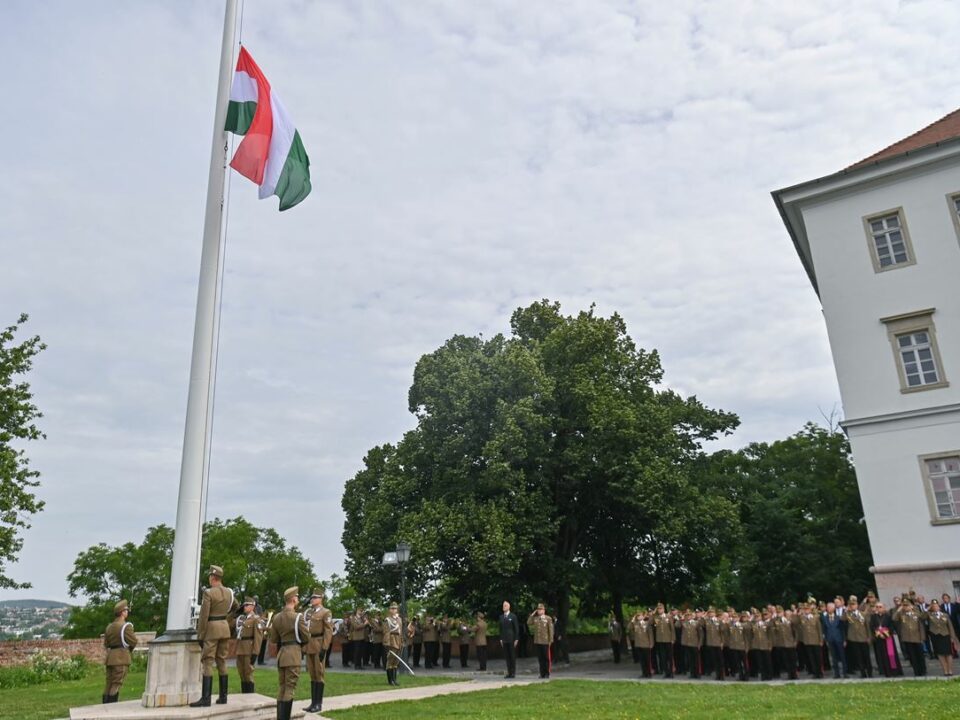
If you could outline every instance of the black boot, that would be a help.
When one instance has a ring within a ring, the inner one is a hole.
[[[324,682],[317,682],[317,708],[316,712],[321,712],[324,692],[325,684]]]
[[[202,686],[201,697],[193,703],[189,704],[190,707],[207,707],[211,705],[212,685],[212,676],[204,676],[202,679]]]
[[[108,698],[109,696],[105,694],[103,694],[102,697],[102,704],[106,704],[109,702]]]
[[[393,685],[392,674],[391,670],[389,669],[385,670],[388,683],[389,685]]]
[[[280,720],[290,720],[292,712],[293,700],[292,700],[282,702]]]
[[[227,704],[228,685],[229,675],[219,675],[219,697],[215,704]]]
[[[317,683],[311,680],[310,684],[311,688],[311,701],[310,705],[304,708],[304,711],[311,713],[317,712],[317,692],[316,687]]]
[[[394,668],[392,672],[393,672],[393,685],[399,687],[398,676],[398,668]]]

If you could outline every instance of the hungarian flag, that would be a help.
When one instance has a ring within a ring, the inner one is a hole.
[[[282,103],[259,68],[245,48],[241,47],[232,85],[225,130],[244,136],[230,164],[232,168],[258,185],[260,200],[275,194],[280,198],[279,211],[291,208],[303,200],[311,190],[308,159],[299,134]]]

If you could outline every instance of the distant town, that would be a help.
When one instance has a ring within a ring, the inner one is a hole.
[[[9,640],[56,639],[61,638],[72,608],[66,604],[54,601],[26,599],[20,600],[0,601],[0,641]]]

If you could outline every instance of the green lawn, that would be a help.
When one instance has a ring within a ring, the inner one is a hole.
[[[323,713],[338,720],[447,718],[498,720],[537,720],[549,718],[574,718],[578,720],[649,720],[653,718],[701,719],[732,718],[827,718],[912,719],[954,717],[960,704],[960,681],[917,681],[769,686],[758,684],[653,684],[572,680],[554,680],[546,683],[415,701],[404,701]]]
[[[28,687],[3,690],[0,694],[0,719],[43,720],[69,717],[69,707],[100,703],[103,690],[103,674],[97,674],[82,680],[47,683]],[[390,689],[383,671],[372,670],[361,673],[328,672],[324,697]],[[276,669],[271,666],[256,670],[255,679],[257,693],[275,697],[278,683]],[[120,701],[139,699],[144,689],[145,671],[129,674],[120,693]],[[401,678],[403,687],[438,684],[457,681],[448,677],[405,676]],[[298,684],[297,699],[310,700],[309,675],[303,671]],[[240,683],[235,668],[230,668],[230,693],[239,693]],[[217,681],[214,677],[214,695],[217,690]]]

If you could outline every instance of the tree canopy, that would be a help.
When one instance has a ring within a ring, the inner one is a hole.
[[[15,343],[16,332],[28,321],[28,315],[22,314],[16,323],[0,332],[0,588],[29,588],[30,583],[19,583],[5,573],[8,564],[16,561],[23,544],[22,531],[30,527],[29,517],[43,509],[45,503],[37,499],[33,489],[39,485],[39,472],[31,469],[25,451],[15,444],[40,439],[43,435],[34,422],[43,416],[32,400],[30,385],[23,377],[31,370],[34,357],[46,348],[37,335]]]
[[[604,599],[619,611],[622,598],[648,586],[665,599],[680,599],[708,583],[727,546],[740,535],[737,506],[695,472],[706,461],[700,444],[735,429],[738,417],[661,387],[663,372],[657,352],[636,348],[620,315],[600,317],[593,308],[569,317],[561,313],[559,304],[544,300],[513,312],[510,337],[454,337],[417,363],[408,402],[418,424],[397,443],[375,447],[366,454],[363,469],[346,484],[342,502],[346,517],[343,537],[350,581],[364,596],[395,594],[397,570],[380,567],[381,553],[402,539],[414,546],[408,569],[410,585],[446,607],[495,608],[505,597],[524,604],[545,598],[566,621],[572,593]]]
[[[149,529],[142,543],[129,542],[115,548],[102,543],[80,552],[68,577],[70,597],[84,596],[88,603],[72,613],[66,635],[70,637],[87,637],[99,635],[112,618],[113,604],[122,597],[131,603],[131,619],[139,629],[162,631],[165,625],[174,535],[174,530],[164,524]],[[211,563],[224,567],[225,584],[234,589],[239,601],[245,595],[257,595],[264,608],[280,609],[283,589],[295,584],[306,590],[316,584],[312,563],[295,547],[289,546],[273,528],[256,528],[242,517],[223,521],[218,519],[205,523],[202,542],[201,575]]]

